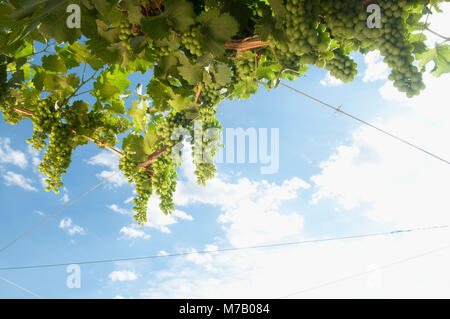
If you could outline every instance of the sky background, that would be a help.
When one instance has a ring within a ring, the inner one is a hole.
[[[343,236],[450,224],[450,169],[446,164],[282,87],[267,92],[264,88],[247,100],[220,103],[218,115],[224,128],[279,128],[279,170],[275,174],[261,175],[261,163],[217,163],[218,175],[204,187],[197,186],[193,173],[194,168],[186,152],[175,197],[176,209],[173,215],[165,216],[159,211],[157,198],[150,199],[147,224],[140,228],[131,217],[133,189],[119,174],[0,254],[0,267],[57,263],[178,253]],[[81,266],[81,287],[69,289],[66,284],[68,273],[66,267],[0,271],[0,275],[46,298],[277,298],[287,296],[294,298],[330,298],[450,297],[450,248],[384,269],[389,264],[439,248],[450,244],[449,229],[415,232],[365,239],[357,239],[221,253],[195,254],[177,257],[165,257],[147,261],[121,262]],[[427,89],[418,97],[407,99],[395,90],[387,79],[388,69],[376,51],[364,56],[352,53],[358,65],[359,74],[353,83],[344,84],[329,76],[326,71],[312,67],[303,78],[288,84],[387,130],[446,159],[450,158],[450,103],[448,99],[449,74],[436,78],[427,73],[424,79]],[[118,159],[114,153],[98,149],[92,142],[75,150],[61,193],[57,195],[45,192],[37,166],[43,154],[30,149],[25,141],[32,133],[31,121],[26,120],[15,127],[0,121],[0,246],[4,245],[77,197],[117,169]],[[443,4],[444,14],[431,18],[432,29],[444,32],[450,29],[450,4]],[[29,294],[0,280],[0,298],[32,298]],[[149,77],[133,75],[131,89]],[[326,283],[368,271],[365,275],[331,284]],[[432,45],[436,39],[431,36],[428,45]]]

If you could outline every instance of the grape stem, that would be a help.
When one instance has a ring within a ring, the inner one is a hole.
[[[15,9],[15,6],[9,1],[11,0],[6,0],[8,4],[11,8]]]
[[[158,157],[166,151],[169,147],[169,145],[166,145],[149,155],[146,161],[141,163],[136,166],[143,168],[144,168],[150,164],[151,164],[154,159]]]
[[[198,83],[197,88],[197,92],[195,98],[195,103],[198,103],[198,100],[201,93],[202,87],[201,83]]]
[[[166,145],[149,155],[146,161],[137,165],[138,167],[145,168],[150,164],[151,164],[154,159],[158,157],[166,151],[169,147],[169,145]],[[79,135],[82,137],[113,152],[121,157],[125,156],[124,155],[123,153],[107,144],[96,139],[88,136],[86,135]],[[30,116],[34,116],[36,112],[20,107],[15,107],[13,108],[16,112]],[[146,170],[150,175],[151,173],[151,169],[146,169]],[[73,134],[77,134],[76,130],[72,129]]]
[[[450,41],[450,37],[446,37],[430,29],[427,24],[423,25],[414,24],[412,25],[423,29],[424,30],[426,30],[430,32],[431,33],[435,34],[435,35],[440,37],[445,40],[443,41],[445,42]]]
[[[265,47],[269,45],[269,41],[262,41],[259,36],[255,35],[256,36],[248,37],[243,39],[237,40],[232,40],[228,42],[225,43],[225,49],[240,51],[245,51],[256,48]]]

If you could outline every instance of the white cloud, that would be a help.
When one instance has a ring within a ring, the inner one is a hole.
[[[12,149],[10,145],[11,141],[9,138],[4,138],[0,137],[0,163],[7,163],[15,165],[20,167],[21,168],[25,168],[27,165],[27,161],[26,157],[24,153],[20,151]]]
[[[28,191],[37,191],[37,190],[33,185],[32,187],[33,181],[33,180],[22,175],[9,171],[7,171],[3,176],[6,185],[9,186],[18,186]]]
[[[69,192],[67,188],[65,187],[63,187],[62,190],[62,195],[61,200],[64,204],[65,203],[69,202],[70,198],[68,194]]]
[[[405,93],[398,91],[398,89],[393,86],[393,82],[391,81],[387,81],[383,86],[379,88],[379,92],[383,98],[383,99],[401,102],[405,102],[409,101]]]
[[[178,223],[178,219],[192,221],[193,217],[184,212],[180,210],[176,209],[169,215],[164,214],[159,207],[160,200],[153,195],[148,202],[147,215],[148,222],[143,225],[146,227],[154,228],[164,233],[172,233],[168,227],[169,226]]]
[[[125,281],[133,281],[137,279],[138,277],[136,273],[132,271],[114,271],[109,274],[109,277],[113,282],[118,281],[122,282]]]
[[[133,215],[133,212],[129,210],[122,208],[115,204],[114,204],[107,206],[109,209],[119,214],[124,215]]]
[[[331,75],[329,71],[328,71],[324,79],[320,81],[321,85],[326,86],[337,86],[343,84],[344,82],[338,79]]]
[[[71,219],[66,217],[67,218],[62,219],[59,224],[59,228],[62,229],[66,230],[67,232],[70,236],[73,236],[77,234],[83,234],[85,233],[85,229],[82,227],[73,223]]]
[[[132,227],[122,227],[120,231],[120,232],[122,235],[121,239],[122,238],[129,239],[134,239],[141,238],[147,240],[150,238],[150,235],[141,230],[136,229]]]
[[[388,76],[388,71],[389,69],[386,63],[383,62],[379,51],[378,50],[367,53],[364,59],[367,67],[364,73],[363,82],[370,82],[378,80],[386,80]]]
[[[112,171],[105,171],[105,170],[100,173],[96,174],[97,178],[102,180],[104,179],[108,179],[107,183],[114,187],[120,187],[124,185],[128,184],[127,180],[124,176],[122,171],[119,171],[117,174],[113,175],[116,172]]]
[[[190,261],[196,264],[203,264],[208,263],[212,261],[212,255],[209,253],[199,253],[194,249],[190,249],[188,252],[192,253],[186,256],[186,260]]]
[[[32,147],[31,145],[28,145],[27,150],[32,159],[32,163],[35,168],[38,168],[38,166],[40,162],[40,152]]]
[[[246,178],[239,179],[235,182],[228,182],[218,176],[208,182],[206,187],[197,184],[195,178],[190,152],[184,152],[184,162],[182,171],[185,181],[179,181],[174,198],[177,205],[184,206],[194,203],[208,204],[220,208],[223,213],[217,218],[226,230],[227,236],[233,246],[250,245],[266,242],[278,241],[299,236],[303,223],[303,218],[298,214],[293,212],[289,213],[280,213],[279,210],[283,202],[297,198],[300,189],[308,189],[311,185],[296,177],[285,181],[279,185],[265,180],[259,181],[251,181]],[[253,227],[248,227],[249,223]]]
[[[112,153],[112,152],[107,151],[103,150],[101,152],[87,160],[87,163],[91,165],[96,165],[105,166],[111,169],[112,170],[117,169],[119,164],[119,159],[117,155]]]
[[[115,154],[111,152],[105,151],[103,150],[96,155],[87,160],[87,163],[91,165],[97,165],[107,167],[110,169],[108,170],[104,170],[97,174],[96,175],[98,179],[108,179],[107,183],[111,186],[116,187],[120,187],[124,185],[128,184],[127,180],[121,171],[113,176],[112,176],[118,168],[119,162],[119,157]]]
[[[450,222],[448,211],[450,200],[448,195],[450,172],[446,164],[418,150],[412,148],[367,127],[361,127],[354,133],[350,145],[341,145],[331,157],[321,164],[322,172],[312,178],[317,188],[313,200],[330,199],[337,200],[345,209],[364,207],[365,214],[373,220],[394,223],[398,225],[425,225],[446,223]],[[403,112],[385,119],[378,119],[375,124],[413,143],[446,159],[450,159],[450,149],[445,137],[450,137],[450,110],[446,95],[450,82],[450,74],[436,78],[428,74],[424,77],[427,88],[421,95],[410,100],[404,106]]]
[[[44,214],[43,212],[39,210],[35,210],[34,213],[40,216],[45,216],[45,212]]]
[[[292,295],[293,298],[393,298],[448,297],[448,287],[450,280],[446,275],[449,258],[445,251],[383,269],[381,267],[415,256],[448,243],[448,231],[441,230],[435,233],[413,233],[393,236],[282,247],[217,254],[206,266],[183,262],[179,259],[173,263],[170,269],[158,272],[148,283],[149,287],[140,291],[140,296],[146,298],[250,298],[277,298],[304,290],[301,294]],[[348,280],[337,281],[340,279],[367,272],[373,271]],[[214,271],[205,271],[206,268]]]
[[[162,250],[158,252],[158,256],[167,256],[168,254],[166,251]]]

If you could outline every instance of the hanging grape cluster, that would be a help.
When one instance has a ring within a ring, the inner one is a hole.
[[[35,149],[42,150],[47,145],[43,160],[39,166],[39,171],[47,177],[45,181],[47,184],[46,190],[58,193],[58,190],[63,184],[61,180],[63,173],[64,175],[71,162],[71,157],[73,149],[76,145],[74,138],[74,134],[72,130],[68,125],[61,122],[61,109],[53,98],[48,98],[36,105],[33,117],[34,131],[31,139],[27,140]],[[48,146],[46,141],[48,138]]]
[[[333,58],[327,62],[325,68],[329,71],[332,76],[344,82],[354,81],[354,77],[357,73],[357,64],[348,56],[344,54],[341,49],[336,49],[332,51],[333,53]]]
[[[14,125],[23,120],[24,116],[14,110],[16,102],[14,98],[11,94],[11,90],[12,88],[10,84],[11,79],[8,81],[8,64],[13,62],[13,58],[0,54],[0,109],[2,113],[4,120],[9,123]]]
[[[132,32],[131,29],[132,25],[130,24],[126,18],[127,17],[122,17],[120,24],[120,31],[119,38],[122,42],[123,45],[129,49],[130,49],[130,46],[129,41],[132,36]]]
[[[193,162],[196,167],[194,173],[197,178],[197,182],[202,185],[206,185],[206,181],[214,177],[216,172],[216,168],[214,164],[214,158],[220,146],[220,136],[222,127],[220,126],[220,122],[216,117],[216,111],[215,107],[205,107],[200,110],[198,117],[192,131],[194,137],[191,141]]]
[[[198,25],[193,25],[189,31],[182,33],[181,37],[180,37],[182,45],[193,55],[198,56],[202,56],[203,52],[201,44],[202,31],[201,30],[201,25],[197,24]]]
[[[120,160],[119,165],[120,170],[124,173],[124,177],[127,178],[129,183],[135,183],[136,195],[133,201],[134,205],[133,209],[136,213],[133,218],[140,224],[147,222],[146,211],[147,213],[147,204],[151,196],[153,191],[152,186],[152,179],[150,178],[151,170],[149,169],[140,168],[136,165],[140,164],[133,161],[133,157],[131,153],[127,150],[125,150],[123,155]]]
[[[397,4],[386,1],[381,1],[381,5],[386,16],[382,21],[384,20],[381,39],[379,48],[382,55],[385,56],[384,60],[392,70],[389,79],[394,81],[394,85],[400,92],[405,92],[408,97],[412,97],[420,93],[425,87],[422,78],[422,74],[416,66],[412,64],[414,58],[412,54],[413,47],[406,37],[405,16],[403,13],[407,3],[404,1],[399,1]]]
[[[248,51],[249,52],[244,52],[239,56],[236,58],[233,68],[234,66],[234,70],[235,80],[236,82],[245,81],[249,79],[252,79],[255,75],[255,70],[256,56],[257,55],[252,52]]]

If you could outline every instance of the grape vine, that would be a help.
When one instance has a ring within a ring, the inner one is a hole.
[[[272,90],[283,79],[294,80],[305,73],[310,65],[328,70],[331,75],[345,82],[353,81],[357,73],[357,65],[348,55],[356,51],[363,53],[379,50],[391,70],[389,78],[400,91],[412,98],[424,89],[422,75],[426,62],[436,62],[432,74],[437,76],[450,71],[450,46],[448,37],[434,48],[426,47],[424,30],[430,30],[421,18],[438,10],[439,0],[386,0],[372,1],[350,0],[255,0],[243,1],[202,0],[198,1],[182,0],[71,1],[65,0],[58,2],[46,0],[33,4],[25,0],[17,0],[13,9],[8,1],[0,0],[0,110],[5,121],[14,125],[26,118],[32,119],[34,131],[29,141],[34,148],[45,151],[39,170],[47,176],[47,190],[56,191],[63,185],[62,177],[70,167],[71,156],[77,147],[92,141],[102,148],[106,147],[120,156],[119,168],[129,182],[135,185],[136,195],[134,202],[135,220],[141,224],[147,222],[147,204],[152,195],[159,197],[161,211],[167,214],[175,210],[174,197],[180,156],[173,156],[184,137],[172,135],[176,129],[184,129],[191,137],[192,158],[198,183],[203,185],[216,174],[216,168],[211,160],[220,148],[220,123],[216,116],[218,104],[225,99],[247,99],[262,86]],[[131,101],[128,76],[136,72],[145,73],[152,69],[152,75],[145,88],[138,89],[139,100]],[[80,28],[69,28],[66,23],[68,14],[64,9],[71,3],[78,4],[82,16]],[[381,13],[380,27],[368,27],[368,3],[377,3]],[[122,140],[121,151],[114,148]]]

